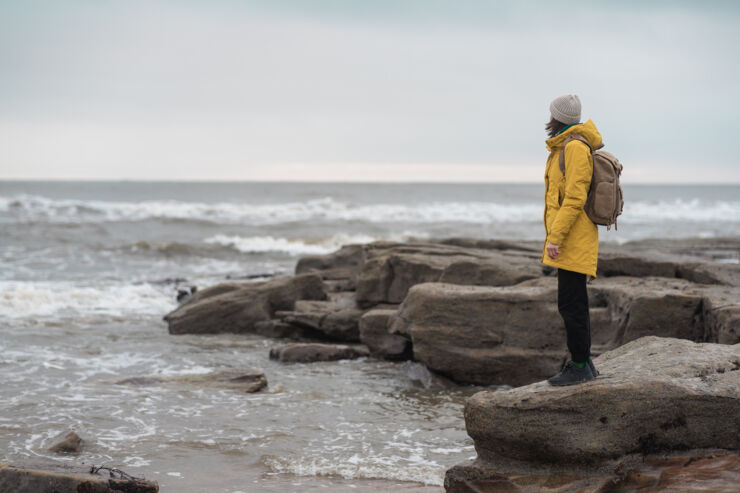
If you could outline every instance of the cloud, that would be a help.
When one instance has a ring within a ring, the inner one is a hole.
[[[145,178],[173,176],[187,168],[195,179],[234,177],[235,171],[300,163],[320,176],[337,164],[361,167],[375,164],[442,165],[492,166],[515,180],[540,181],[541,173],[516,174],[521,162],[533,170],[544,161],[544,124],[550,99],[565,92],[578,92],[584,103],[584,118],[594,118],[611,150],[627,163],[657,169],[669,162],[680,176],[692,181],[691,171],[700,165],[710,176],[737,180],[735,155],[726,145],[740,129],[738,116],[740,67],[727,61],[740,59],[740,37],[736,32],[738,10],[723,2],[706,7],[594,3],[584,6],[545,2],[408,2],[309,2],[257,2],[118,2],[20,3],[0,8],[0,176]]]

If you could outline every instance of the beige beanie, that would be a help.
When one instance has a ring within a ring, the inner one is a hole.
[[[573,94],[565,94],[553,100],[550,106],[551,116],[560,122],[567,124],[571,124],[578,123],[581,118],[581,102],[577,95]]]

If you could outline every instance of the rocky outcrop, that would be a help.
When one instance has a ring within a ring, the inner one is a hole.
[[[552,387],[546,381],[500,392],[481,392],[468,399],[465,410],[467,431],[473,439],[480,459],[490,462],[501,456],[521,460],[554,463],[590,463],[616,458],[634,452],[652,453],[665,450],[713,448],[740,450],[740,345],[698,344],[691,341],[650,336],[633,341],[594,359],[603,376],[585,384],[567,387]]]
[[[411,342],[409,338],[398,334],[389,333],[389,323],[398,311],[394,309],[374,309],[365,313],[359,320],[360,341],[368,347],[372,356],[378,358],[393,360],[410,359]]]
[[[557,309],[557,283],[553,277],[541,277],[512,286],[500,287],[464,286],[440,283],[426,283],[413,286],[396,314],[391,317],[389,332],[410,338],[415,359],[460,383],[523,385],[543,379],[555,373],[566,356],[563,323]],[[737,343],[740,332],[740,289],[735,287],[700,285],[682,279],[654,277],[609,277],[595,279],[589,286],[593,353],[598,354],[647,335],[682,338],[697,342]]]
[[[555,387],[543,382],[503,391],[477,393],[468,400],[464,413],[468,433],[473,438],[478,459],[449,469],[445,482],[447,492],[556,491],[613,492],[633,490],[628,487],[657,487],[645,491],[679,491],[669,488],[674,474],[681,474],[682,481],[695,482],[694,488],[680,491],[725,491],[740,478],[740,462],[735,451],[740,450],[740,345],[724,345],[650,336],[630,342],[595,359],[602,376],[590,382],[568,387]]]
[[[77,465],[52,461],[40,460],[9,463],[0,462],[0,490],[4,493],[80,493],[84,492],[97,493],[155,493],[160,490],[156,482],[133,477],[117,469],[84,465]]]
[[[50,452],[57,453],[79,453],[82,449],[82,444],[83,442],[80,436],[73,430],[69,430],[60,434],[53,439],[53,444],[46,449]]]
[[[357,281],[356,298],[360,307],[368,307],[383,303],[399,303],[403,301],[410,287],[424,282],[441,282],[455,284],[495,286],[511,285],[543,275],[543,266],[538,262],[539,254],[520,250],[512,250],[502,251],[463,247],[438,243],[393,243],[375,242],[367,251],[367,255]]]
[[[327,296],[321,277],[316,274],[303,274],[288,278],[280,278],[262,282],[224,283],[196,292],[189,300],[165,316],[171,334],[193,333],[198,334],[209,334],[229,332],[236,333],[254,333],[256,324],[274,318],[276,311],[292,310],[297,300],[324,300]]]
[[[270,350],[269,357],[281,362],[302,363],[351,359],[368,356],[369,354],[367,347],[360,345],[337,345],[314,343],[293,343],[274,348]]]

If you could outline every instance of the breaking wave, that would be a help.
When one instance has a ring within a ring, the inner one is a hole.
[[[281,252],[293,255],[301,255],[324,254],[332,252],[344,245],[356,243],[367,243],[379,240],[404,241],[414,238],[427,238],[428,235],[420,233],[402,233],[404,234],[381,237],[374,237],[366,235],[360,235],[336,234],[329,237],[312,239],[298,238],[287,238],[268,236],[254,236],[248,237],[223,235],[221,234],[210,237],[204,240],[207,243],[229,247],[244,253]]]

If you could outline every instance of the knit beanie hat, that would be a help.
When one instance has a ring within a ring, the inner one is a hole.
[[[579,123],[581,116],[581,102],[577,95],[573,94],[565,94],[553,100],[550,106],[550,111],[553,118],[562,123],[567,124]]]

